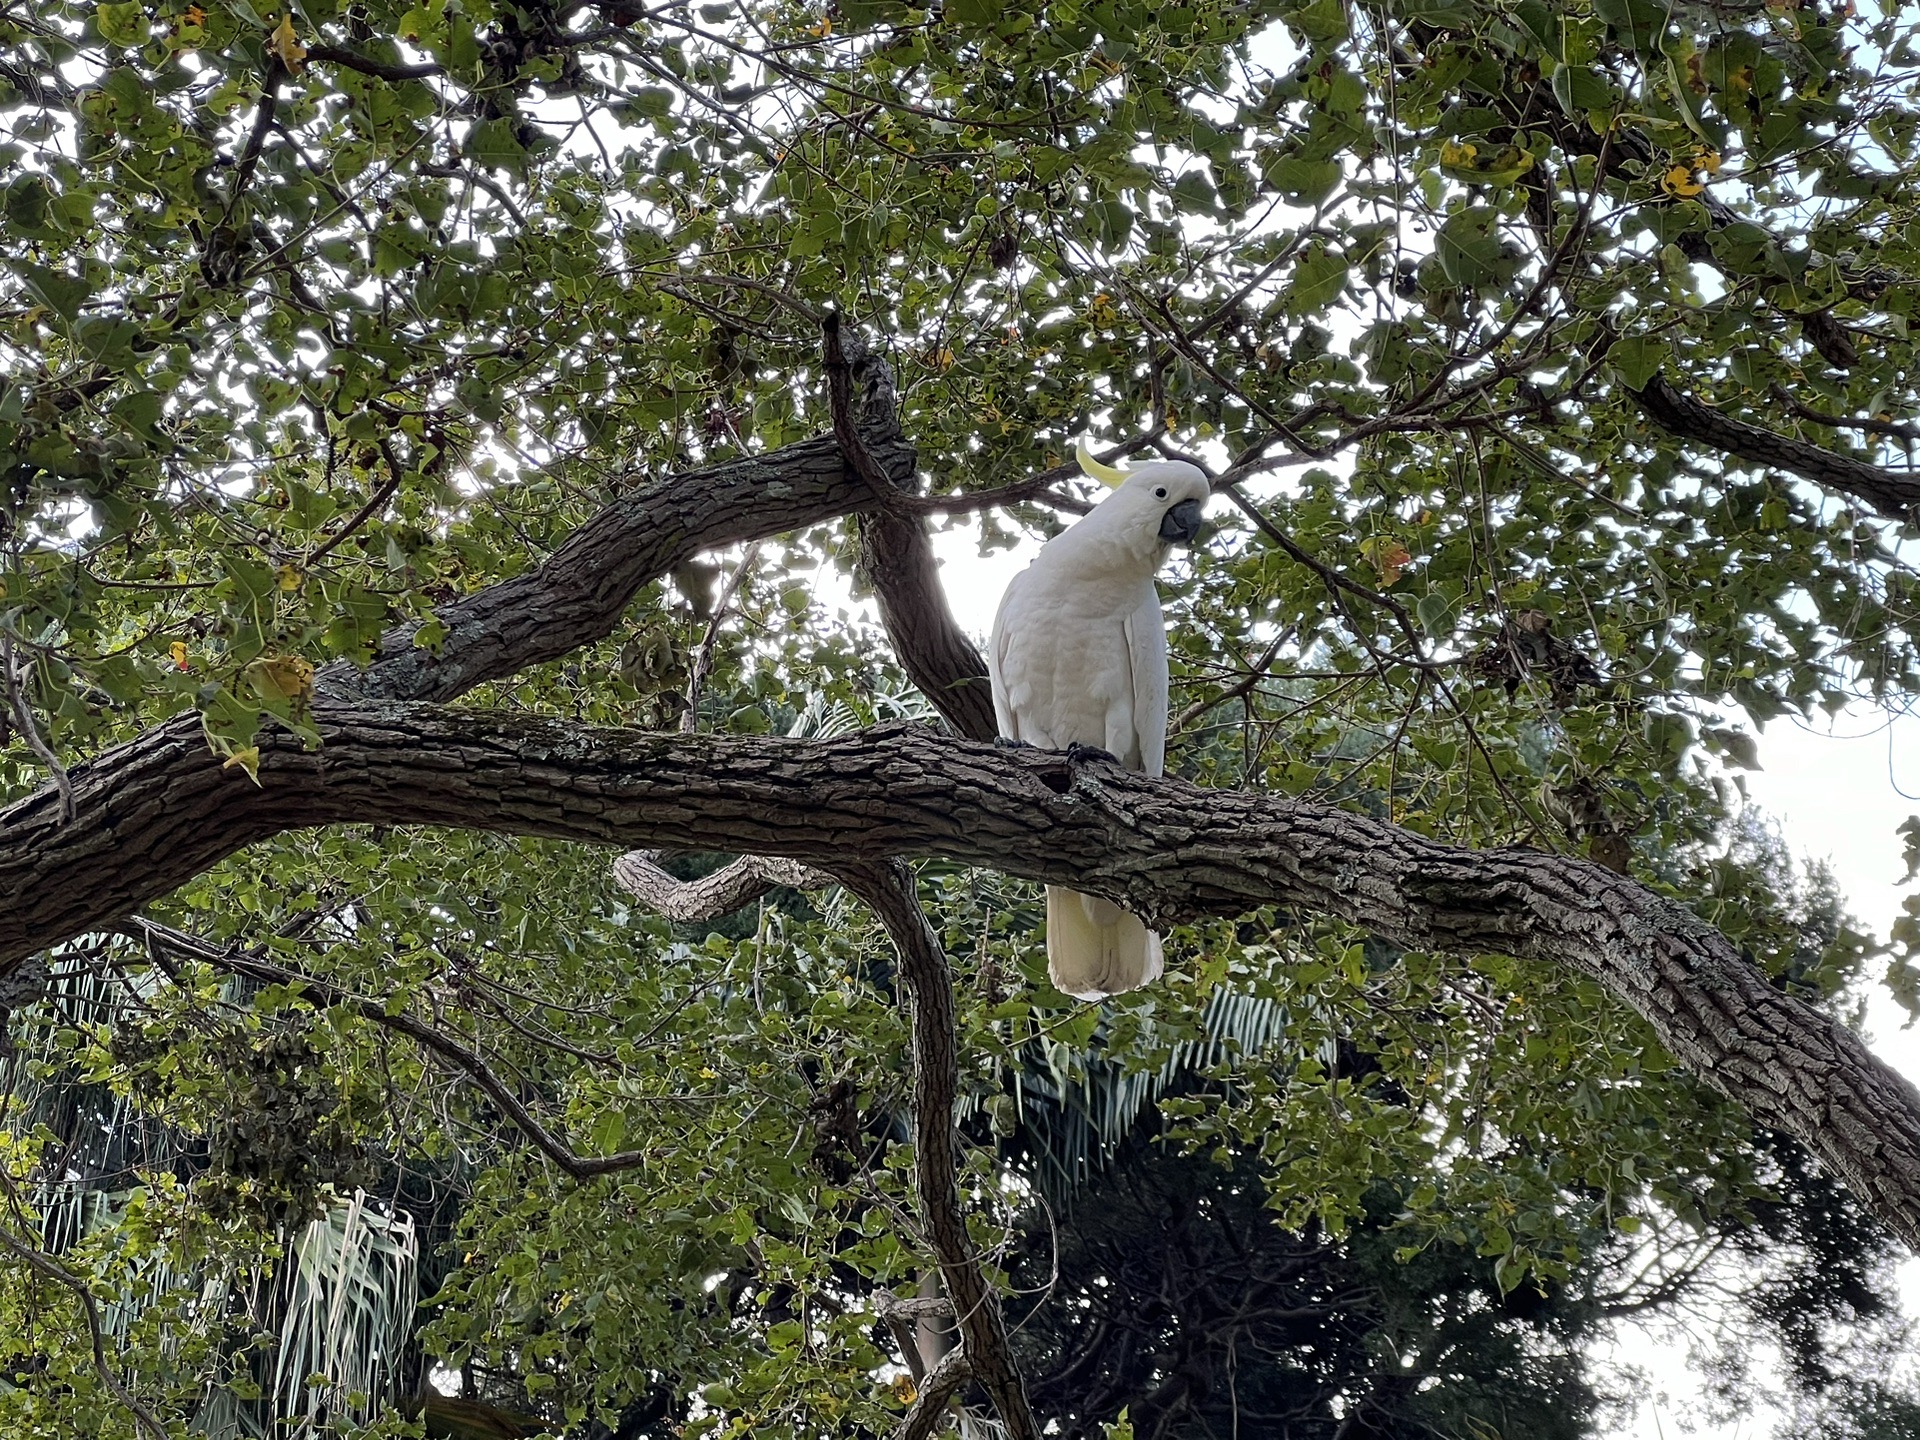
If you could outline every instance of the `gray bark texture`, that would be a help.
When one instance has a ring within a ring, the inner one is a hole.
[[[208,753],[196,716],[185,716],[72,772],[76,819],[62,823],[60,798],[50,787],[0,813],[0,971],[45,947],[130,914],[248,844],[290,829],[348,823],[447,825],[640,849],[681,847],[781,856],[843,870],[847,861],[938,856],[1105,896],[1156,924],[1277,906],[1345,919],[1405,948],[1465,954],[1496,952],[1545,960],[1594,978],[1637,1010],[1675,1057],[1766,1123],[1800,1138],[1908,1242],[1920,1246],[1920,1095],[1842,1025],[1778,989],[1710,925],[1625,877],[1575,858],[1520,848],[1476,851],[1438,842],[1357,814],[1267,794],[1210,790],[1040,751],[1006,750],[897,724],[821,742],[600,730],[534,717],[390,703],[319,707],[323,746],[309,753],[285,731],[263,734],[258,787]]]

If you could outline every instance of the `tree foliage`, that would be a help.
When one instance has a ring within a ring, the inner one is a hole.
[[[1897,7],[1397,0],[1377,9],[1303,3],[761,4],[61,1],[0,9],[0,474],[0,791],[31,819],[36,787],[85,785],[86,761],[185,712],[232,786],[275,785],[273,736],[310,742],[371,661],[444,678],[373,698],[451,701],[582,725],[811,738],[928,712],[970,676],[897,606],[928,516],[996,551],[1054,531],[1092,498],[1058,465],[1087,430],[1204,458],[1217,475],[1214,537],[1166,575],[1175,670],[1170,770],[1202,786],[1311,800],[1458,846],[1580,856],[1691,907],[1787,996],[1835,1009],[1874,951],[1825,892],[1804,892],[1736,818],[1756,722],[1920,689],[1912,557],[1916,236],[1914,15]],[[881,1312],[932,1272],[911,1129],[908,987],[887,935],[846,890],[776,891],[713,921],[672,922],[616,885],[604,851],[527,834],[339,826],[266,839],[106,930],[75,934],[4,979],[14,1020],[2,1414],[19,1427],[104,1435],[304,1413],[336,1427],[457,1424],[423,1379],[437,1363],[478,1403],[554,1425],[721,1434],[881,1433],[899,1422],[923,1359]],[[931,860],[918,887],[955,970],[964,1195],[982,1254],[1032,1222],[1026,1197],[1097,1174],[1099,1140],[1155,1105],[1170,1144],[1241,1165],[1286,1236],[1368,1236],[1370,1274],[1415,1297],[1436,1254],[1493,1306],[1570,1293],[1635,1234],[1677,1256],[1699,1235],[1756,1234],[1803,1162],[1670,1058],[1631,1003],[1544,959],[1420,952],[1325,916],[1270,908],[1176,930],[1165,984],[1096,1012],[1047,989],[1030,884]],[[802,444],[835,428],[820,321],[838,313],[888,361],[914,494],[873,490],[856,454]],[[295,1320],[324,1290],[381,1365],[345,1366]],[[608,516],[670,562],[631,576],[587,541]],[[1782,1289],[1774,1321],[1872,1308],[1868,1282],[1835,1299]],[[1847,1424],[1880,1434],[1906,1400],[1864,1388]],[[489,604],[553,573],[574,610]],[[799,498],[779,455],[850,478]],[[426,1301],[420,1329],[388,1303],[407,1284]],[[805,529],[756,524],[805,501]]]

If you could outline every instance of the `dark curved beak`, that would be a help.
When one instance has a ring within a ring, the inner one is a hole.
[[[1159,539],[1169,543],[1192,544],[1200,534],[1204,526],[1201,501],[1189,499],[1171,507],[1164,515],[1158,531]]]

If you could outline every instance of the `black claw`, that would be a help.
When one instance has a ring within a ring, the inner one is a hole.
[[[992,743],[998,748],[1019,749],[1036,748],[1029,742],[1004,736],[995,735]]]
[[[1069,764],[1083,764],[1097,762],[1118,763],[1118,757],[1107,750],[1094,746],[1075,742],[1068,746],[1065,753]]]

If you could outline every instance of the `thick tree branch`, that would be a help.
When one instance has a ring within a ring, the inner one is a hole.
[[[890,481],[876,458],[867,449],[857,426],[856,366],[864,365],[871,384],[884,362],[870,355],[861,335],[844,332],[838,316],[828,315],[822,322],[824,355],[834,433],[849,466],[879,498],[879,507],[861,514],[860,527],[863,568],[875,591],[882,622],[909,677],[957,732],[971,739],[991,739],[997,731],[985,662],[951,615],[923,519],[903,503],[912,497]],[[891,370],[884,375],[890,392]]]
[[[849,860],[941,856],[1103,896],[1158,924],[1282,905],[1351,922],[1407,949],[1472,955],[1492,951],[1553,962],[1597,980],[1633,1007],[1676,1058],[1769,1125],[1804,1142],[1903,1238],[1920,1247],[1920,1096],[1845,1027],[1773,986],[1730,942],[1681,906],[1591,862],[1523,848],[1470,851],[1344,811],[1252,791],[1211,791],[1042,751],[1004,750],[898,724],[819,742],[588,729],[556,720],[405,705],[316,706],[324,746],[312,753],[280,730],[262,735],[259,787],[210,756],[196,716],[183,717],[72,771],[77,817],[65,825],[51,786],[0,812],[0,967],[133,912],[249,844],[292,828],[349,823],[436,824],[638,848],[671,846],[784,856],[842,868]]]
[[[990,740],[998,731],[984,658],[954,619],[939,580],[938,567],[923,521],[915,515],[886,511],[866,511],[859,518],[863,569],[874,589],[880,615],[904,670],[956,732],[972,740]]]
[[[1822,487],[1852,496],[1886,519],[1910,523],[1920,517],[1920,475],[1898,472],[1733,418],[1681,392],[1663,377],[1656,374],[1642,390],[1627,390],[1651,420],[1676,436],[1755,464],[1785,470]]]
[[[413,645],[414,626],[402,626],[384,637],[374,662],[363,671],[343,662],[327,667],[317,681],[322,693],[343,698],[449,700],[477,685],[562,656],[611,633],[639,587],[703,551],[776,535],[874,507],[876,500],[866,485],[849,474],[837,443],[825,436],[759,455],[662,478],[613,503],[573,533],[545,562],[528,573],[492,586],[437,612],[448,633],[431,651]],[[867,442],[870,453],[903,484],[911,480],[915,453],[892,429],[891,395]]]
[[[383,637],[375,659],[364,671],[342,661],[328,667],[316,679],[319,693],[341,699],[450,701],[482,683],[558,657],[609,635],[640,587],[703,551],[773,536],[842,516],[872,514],[880,501],[835,437],[829,436],[654,481],[617,501],[580,527],[542,565],[438,611],[447,633],[431,651],[413,644],[416,625],[400,626]],[[961,733],[983,739],[995,733],[984,663],[948,611],[925,529],[917,517],[903,512],[864,536],[866,563],[902,665]],[[890,478],[894,495],[914,501],[915,451],[898,433],[891,369],[850,331],[841,333],[848,422],[861,445],[859,466]],[[1010,500],[1026,493],[1018,485],[1004,492]]]
[[[923,1222],[961,1338],[961,1348],[945,1357],[928,1378],[926,1388],[959,1383],[947,1367],[961,1363],[987,1393],[1011,1440],[1039,1440],[1040,1435],[1011,1351],[1001,1306],[985,1277],[966,1228],[958,1192],[953,1109],[959,1080],[951,966],[914,893],[911,871],[895,860],[837,866],[841,881],[874,911],[895,944],[910,1006],[912,1056],[915,1183]]]
[[[765,856],[742,856],[698,880],[682,881],[657,865],[655,851],[633,851],[616,859],[612,868],[616,882],[650,909],[677,923],[689,924],[709,921],[737,910],[781,886],[804,890],[824,888],[838,883],[831,875],[795,861]]]

